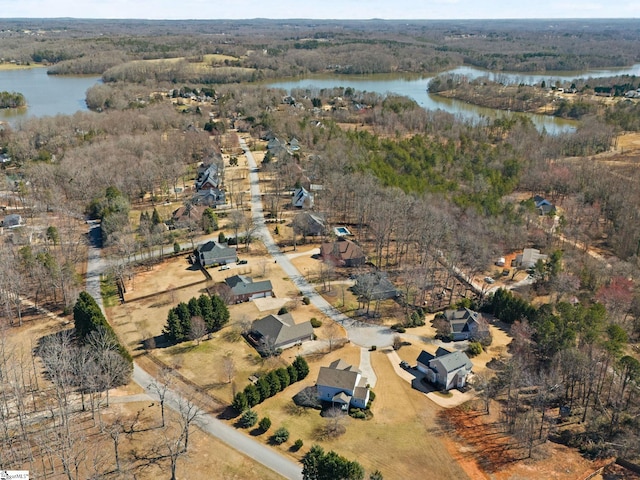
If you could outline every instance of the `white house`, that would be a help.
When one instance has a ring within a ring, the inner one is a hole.
[[[300,187],[294,191],[294,194],[292,200],[292,206],[299,208],[312,208],[314,204],[314,199],[312,194],[303,187]]]
[[[336,360],[327,367],[321,367],[318,376],[316,383],[317,391],[317,398],[322,401],[331,402],[338,405],[344,410],[348,410],[349,406],[360,408],[366,408],[369,398],[368,378],[362,376],[361,371],[341,360]]]
[[[442,386],[446,390],[464,387],[468,376],[471,372],[473,365],[465,353],[460,351],[450,352],[440,347],[434,356],[423,350],[417,358],[417,369],[425,374],[427,379],[431,382]]]

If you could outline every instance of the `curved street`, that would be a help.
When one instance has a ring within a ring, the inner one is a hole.
[[[217,438],[231,447],[241,452],[288,479],[297,480],[302,479],[302,469],[300,465],[287,457],[255,440],[211,415],[201,412],[194,423],[205,432]],[[98,224],[92,224],[89,232],[90,242],[88,253],[86,285],[87,292],[93,296],[105,315],[100,286],[100,278],[108,264],[101,256],[101,251],[99,247],[100,229]],[[148,388],[155,379],[134,362],[133,380],[144,389],[147,394],[155,400],[159,400],[158,395]],[[166,404],[172,409],[178,411],[178,404],[185,400],[175,391],[169,390],[166,397]]]
[[[252,215],[253,220],[258,227],[256,235],[263,243],[272,257],[276,260],[283,270],[291,279],[296,287],[305,296],[326,316],[341,324],[347,332],[349,340],[353,343],[364,348],[368,348],[373,345],[379,347],[390,346],[393,341],[393,331],[387,327],[366,324],[350,318],[340,312],[322,297],[291,262],[289,258],[277,246],[265,222],[259,180],[257,164],[250,150],[243,139],[240,139],[240,144],[246,156],[250,172],[249,176],[250,184]]]

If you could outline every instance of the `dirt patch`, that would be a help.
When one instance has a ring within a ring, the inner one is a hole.
[[[572,449],[548,441],[535,447],[531,458],[527,458],[527,450],[523,448],[510,436],[504,433],[496,404],[492,404],[491,414],[487,415],[480,411],[465,406],[444,411],[439,416],[442,428],[456,436],[457,440],[447,440],[446,443],[450,453],[456,458],[469,477],[475,480],[485,479],[506,480],[516,478],[539,478],[561,480],[572,480],[583,478],[600,467],[603,463],[593,462],[585,459]]]

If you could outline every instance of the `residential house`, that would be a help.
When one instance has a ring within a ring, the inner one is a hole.
[[[419,355],[417,359],[417,369],[425,374],[427,379],[431,382],[441,386],[446,390],[464,387],[468,376],[471,372],[473,365],[465,353],[460,351],[450,352],[442,348],[438,348],[435,356],[423,350]]]
[[[194,224],[201,224],[203,212],[206,207],[197,205],[190,205],[186,206],[182,206],[173,212],[172,217],[173,224],[175,228],[185,228]]]
[[[314,203],[314,198],[313,194],[308,191],[303,187],[298,187],[294,192],[292,199],[292,205],[297,208],[312,208]]]
[[[522,254],[518,254],[515,259],[515,267],[525,269],[533,268],[537,264],[538,260],[544,261],[549,257],[543,253],[542,255],[538,249],[529,248],[525,248]]]
[[[210,189],[200,190],[195,193],[192,200],[193,204],[198,205],[202,205],[208,207],[215,207],[226,204],[226,195],[225,191],[218,188],[208,188]]]
[[[481,314],[467,308],[457,310],[445,310],[444,316],[450,326],[450,334],[453,341],[472,339],[479,339],[488,335],[489,331],[485,321],[483,321]]]
[[[195,251],[196,257],[201,266],[205,267],[210,266],[224,265],[230,263],[237,262],[237,253],[235,248],[229,247],[226,243],[222,244],[214,241],[209,241],[198,246]]]
[[[307,236],[315,236],[324,235],[326,232],[326,226],[325,219],[320,215],[307,212],[301,212],[294,217],[292,225],[295,232],[300,235]]]
[[[6,228],[15,228],[20,226],[23,225],[23,220],[20,214],[10,214],[5,216],[3,222],[2,221],[2,226]]]
[[[289,143],[289,147],[290,151],[295,152],[300,150],[300,145],[298,140],[295,137],[291,139]]]
[[[323,260],[336,266],[340,266],[351,267],[363,265],[366,260],[366,258],[362,248],[352,241],[342,237],[333,242],[323,243],[320,250],[321,250],[320,254]]]
[[[336,360],[327,367],[321,367],[318,376],[316,383],[317,393],[317,398],[322,401],[331,402],[334,404],[340,405],[343,410],[348,410],[349,406],[360,408],[366,408],[370,395],[367,378],[362,376],[361,371],[341,360]]]
[[[256,341],[257,348],[261,351],[267,350],[270,354],[274,349],[285,349],[314,339],[313,328],[309,321],[296,324],[291,314],[287,313],[280,315],[269,315],[261,319],[254,321],[252,327],[252,336]]]
[[[254,282],[252,278],[244,275],[235,275],[225,279],[225,284],[230,288],[230,297],[232,303],[240,303],[254,300],[258,298],[273,297],[273,288],[270,280]]]
[[[549,215],[555,213],[556,209],[554,205],[550,202],[544,198],[536,194],[532,199],[535,205],[536,210],[538,211],[539,215]]]
[[[386,272],[379,272],[368,273],[355,276],[356,283],[353,288],[354,293],[360,297],[364,297],[369,300],[381,300],[395,298],[399,293],[393,284],[388,278]]]
[[[222,184],[222,167],[215,163],[200,166],[198,172],[198,176],[195,183],[196,190],[201,191],[199,190],[219,189]]]

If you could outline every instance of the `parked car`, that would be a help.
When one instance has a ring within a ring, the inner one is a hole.
[[[230,269],[229,265],[222,265],[219,270],[220,271],[228,270]]]
[[[244,260],[240,260],[236,263],[239,265],[244,265],[248,263],[248,261],[243,259]]]
[[[484,281],[487,283],[491,284],[495,283],[495,280],[491,277],[488,276],[484,278]]]

